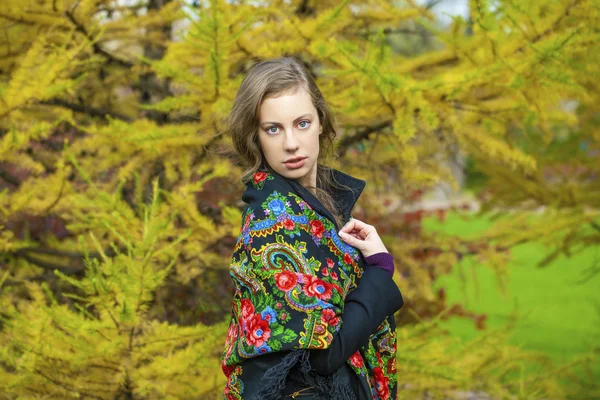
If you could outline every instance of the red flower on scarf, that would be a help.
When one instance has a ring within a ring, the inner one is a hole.
[[[330,298],[332,293],[332,285],[314,276],[310,275],[304,275],[304,286],[303,290],[306,295],[310,297],[315,297],[322,300]]]
[[[254,313],[254,307],[252,303],[249,299],[242,299],[241,302],[241,317],[242,321],[245,321],[249,319]]]
[[[320,239],[321,238],[324,231],[325,230],[323,224],[318,220],[311,220],[309,224],[310,225],[311,233]]]
[[[341,287],[337,284],[336,283],[332,283],[332,288],[336,290],[341,296],[343,292],[342,291]]]
[[[222,369],[226,377],[229,378],[229,377],[234,370],[235,368],[235,366],[232,366],[222,365]]]
[[[331,268],[329,269],[333,268],[334,264],[333,260],[332,260],[329,258],[327,258],[327,262],[328,268]]]
[[[396,363],[396,359],[397,358],[393,357],[389,359],[387,365],[387,370],[388,374],[396,374],[397,370]]]
[[[353,260],[351,256],[347,253],[345,253],[344,256],[344,262],[347,264],[352,264],[353,262]]]
[[[335,313],[332,309],[326,309],[322,311],[321,319],[329,325],[333,326],[337,326],[339,322],[339,319]]]
[[[296,274],[289,271],[283,271],[283,272],[275,274],[275,280],[276,284],[279,289],[287,292],[288,291],[295,287],[297,282],[297,278]]]
[[[271,332],[267,321],[263,320],[260,314],[254,314],[247,322],[246,336],[247,342],[251,345],[255,347],[260,347],[270,338]]]
[[[233,323],[229,325],[228,332],[226,338],[226,343],[228,344],[236,340],[238,336],[238,329],[239,325]]]
[[[253,177],[254,183],[257,184],[260,182],[264,181],[267,177],[267,173],[260,171],[259,171],[255,173]]]
[[[288,230],[290,230],[294,229],[295,225],[294,221],[290,220],[291,219],[286,219],[284,222],[284,228]]]
[[[363,360],[362,356],[359,351],[357,351],[350,356],[350,361],[353,366],[357,368],[361,368],[363,365]]]
[[[384,400],[389,398],[389,378],[383,375],[381,367],[376,367],[373,369],[376,386],[376,390],[378,395],[380,399]]]

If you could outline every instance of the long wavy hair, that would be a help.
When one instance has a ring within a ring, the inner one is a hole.
[[[263,168],[273,171],[266,161],[258,140],[259,122],[259,112],[263,101],[267,98],[295,92],[303,87],[310,95],[313,104],[316,109],[323,131],[319,138],[319,153],[317,159],[316,187],[304,184],[333,215],[339,227],[344,225],[340,205],[331,194],[334,187],[345,188],[346,186],[335,180],[331,169],[322,163],[330,157],[335,158],[333,142],[337,135],[331,111],[311,75],[301,62],[291,56],[262,61],[254,65],[245,76],[234,99],[232,110],[226,121],[233,145],[243,168],[242,179],[244,183],[248,182],[258,170]]]

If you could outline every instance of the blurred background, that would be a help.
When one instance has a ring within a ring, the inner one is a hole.
[[[376,227],[396,261],[395,280],[407,301],[397,315],[399,392],[400,399],[600,399],[600,108],[598,84],[600,2],[596,0],[261,1],[91,0],[3,0],[0,9],[0,399],[220,399],[226,379],[220,368],[233,291],[227,267],[241,227],[241,175],[224,122],[242,78],[255,62],[283,56],[297,57],[311,71],[335,115],[338,131],[336,150],[340,158],[327,164],[368,182],[352,214]]]

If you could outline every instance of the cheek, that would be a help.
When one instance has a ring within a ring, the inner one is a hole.
[[[313,140],[313,148],[314,150],[318,150],[320,145],[320,137],[318,129]]]
[[[318,127],[313,130],[311,128],[311,132],[305,132],[305,135],[306,134],[304,138],[303,143],[305,147],[309,147],[314,149],[319,147],[319,141],[320,137],[319,133],[319,129]]]
[[[263,139],[265,138],[261,136],[263,135],[259,135],[259,138],[258,143],[265,157],[269,158],[272,152],[272,148],[273,146],[272,141],[266,140]]]

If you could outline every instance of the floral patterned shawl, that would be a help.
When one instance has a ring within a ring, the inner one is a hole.
[[[271,171],[261,170],[248,182],[242,198],[248,204],[242,214],[242,227],[230,262],[230,274],[235,288],[229,328],[222,360],[222,369],[228,379],[223,395],[225,399],[244,399],[244,361],[268,353],[290,350],[327,348],[343,322],[344,300],[347,294],[355,288],[363,272],[364,261],[360,252],[340,239],[337,233],[339,229],[331,215],[312,194],[298,183]],[[353,354],[347,361],[373,399],[396,399],[396,349],[395,324],[393,314],[383,322],[365,345]],[[336,179],[354,189],[333,194],[345,204],[344,221],[349,220],[351,210],[366,183],[334,169]]]

